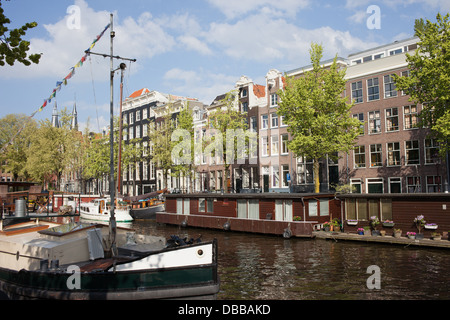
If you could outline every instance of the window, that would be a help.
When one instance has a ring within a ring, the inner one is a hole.
[[[380,99],[379,98],[379,81],[378,76],[377,78],[369,79],[367,81],[368,93],[368,101],[372,101]]]
[[[238,199],[237,202],[237,208],[238,218],[245,219],[251,219],[255,220],[259,219],[259,200],[257,199],[248,199],[250,200],[242,199]]]
[[[297,183],[300,184],[312,184],[313,182],[314,177],[313,172],[313,162],[311,159],[307,159],[304,157],[301,157],[297,158]]]
[[[274,135],[272,136],[271,137],[271,155],[278,155],[279,151],[279,146],[278,135]]]
[[[319,202],[319,206],[320,216],[329,216],[329,200],[327,199],[320,199]]]
[[[145,108],[143,110],[143,115],[142,119],[147,119],[148,117],[148,110],[149,109]]]
[[[411,141],[406,141],[405,143],[406,161],[406,165],[415,165],[420,164],[419,140],[413,140]]]
[[[384,76],[384,96],[385,98],[396,97],[397,95],[396,87],[392,76],[390,75],[386,75],[388,76]]]
[[[198,203],[199,203],[199,207],[198,211],[201,212],[208,212],[212,213],[213,211],[213,205],[214,199],[212,198],[199,198]],[[187,200],[189,200],[188,198]]]
[[[381,167],[382,165],[382,148],[381,144],[373,144],[375,145],[370,145],[370,162],[371,160],[370,166],[373,167]]]
[[[142,126],[138,125],[136,127],[136,138],[141,138],[141,127]]]
[[[389,193],[401,193],[401,178],[399,177],[389,177]]]
[[[288,187],[289,185],[288,176],[290,181],[289,165],[282,165],[282,187]]]
[[[399,108],[390,108],[385,110],[386,114],[386,131],[389,132],[394,131],[398,131],[399,129],[398,109]]]
[[[268,115],[266,114],[264,115],[262,115],[261,118],[262,119],[261,124],[261,129],[268,129]]]
[[[284,154],[288,154],[289,150],[288,149],[288,134],[283,134],[282,136],[281,134],[282,148],[281,153]]]
[[[395,142],[393,143],[389,143],[387,144],[388,160],[388,166],[397,166],[401,165],[400,150],[400,144],[399,142]]]
[[[362,183],[361,179],[352,179],[350,180],[350,184],[352,187],[352,193],[358,193],[358,194],[362,193]]]
[[[397,48],[399,49],[396,49],[389,51],[389,54],[390,56],[395,55],[402,53],[402,48]]]
[[[265,137],[261,137],[262,144],[262,148],[261,153],[262,151],[262,156],[267,156],[269,155],[269,151],[268,138],[266,135]]]
[[[383,193],[383,178],[368,178],[367,181],[367,187],[368,193]]]
[[[441,185],[441,176],[427,176],[426,179],[427,184],[426,189],[427,187],[427,193],[442,192]]]
[[[141,119],[141,112],[142,111],[138,110],[136,112],[136,121],[140,121]]]
[[[364,57],[363,58],[363,63],[370,61],[372,61],[373,57],[372,59],[372,55]]]
[[[360,135],[364,135],[364,113],[357,113],[359,114],[355,114],[354,113],[353,118],[357,119],[361,122],[360,129]]]
[[[256,116],[252,116],[250,119],[250,128],[252,132],[256,132],[257,130],[257,118]]]
[[[308,212],[310,217],[313,217],[318,216],[317,204],[317,200],[313,199],[308,201]]]
[[[271,128],[277,128],[278,126],[278,117],[277,113],[271,113]]]
[[[285,116],[280,116],[280,127],[287,126],[287,124],[285,122]]]
[[[293,221],[292,210],[292,200],[275,200],[275,220],[280,221]]]
[[[403,111],[404,118],[404,129],[412,129],[417,128],[418,118],[418,114],[417,107],[416,105],[413,105],[409,106],[404,106],[404,113]]]
[[[248,112],[248,102],[243,102],[242,105],[242,112]]]
[[[241,97],[247,97],[247,89],[245,88],[243,88],[241,92]]]
[[[425,142],[425,164],[432,164],[436,162],[438,158],[439,147],[439,143],[434,139],[426,139]]]
[[[354,150],[354,168],[364,168],[366,167],[365,154],[365,146],[356,146]]]
[[[278,105],[278,95],[276,94],[271,94],[270,102],[270,106],[273,107]]]
[[[407,192],[410,193],[419,193],[421,192],[421,188],[420,177],[414,176],[410,177],[407,177]]]
[[[279,167],[277,166],[272,166],[272,187],[277,188],[279,185]]]
[[[381,131],[381,126],[380,111],[376,110],[378,111],[373,111],[369,112],[369,134],[373,134],[380,133]]]
[[[129,124],[134,124],[134,112],[130,112],[129,116],[130,122],[129,120]]]
[[[363,101],[363,94],[362,85],[362,81],[356,81],[358,82],[354,82],[351,84],[352,94],[352,100],[356,103],[362,103]]]

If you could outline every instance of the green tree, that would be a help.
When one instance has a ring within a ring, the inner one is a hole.
[[[172,175],[180,177],[182,176],[189,180],[190,192],[192,192],[194,168],[194,162],[196,151],[194,141],[194,130],[193,113],[188,101],[178,115],[177,120],[178,124],[172,135],[172,151],[180,150],[179,154],[175,155],[178,159],[183,159],[182,164],[175,160],[172,170]],[[177,145],[180,149],[174,149]],[[186,154],[182,153],[187,150]]]
[[[0,120],[0,147],[2,148],[2,152],[0,155],[0,160],[2,164],[3,171],[11,173],[16,181],[20,178],[28,180],[30,177],[26,169],[27,155],[27,151],[30,146],[31,137],[35,132],[37,128],[37,124],[35,120],[25,115],[17,114],[9,114]]]
[[[172,118],[173,110],[173,103],[168,103],[165,108],[164,114],[161,121],[158,122],[152,121],[148,124],[148,136],[152,153],[150,154],[151,160],[155,163],[157,168],[161,169],[163,174],[163,184],[162,189],[168,187],[168,173],[173,165],[171,152],[173,144],[171,140],[172,135],[175,126]]]
[[[414,54],[406,54],[409,70],[409,77],[403,77],[395,76],[395,80],[397,89],[402,90],[410,96],[410,100],[417,104],[422,104],[423,108],[420,114],[420,125],[431,129],[434,136],[439,141],[441,146],[440,150],[442,155],[449,151],[448,142],[450,127],[450,30],[449,14],[444,16],[437,14],[435,23],[428,20],[424,23],[423,19],[416,20],[415,29],[415,35],[419,37],[418,47]]]
[[[226,96],[221,102],[221,107],[209,114],[208,121],[208,126],[215,131],[210,141],[206,141],[206,146],[205,151],[210,151],[211,156],[217,156],[221,156],[225,171],[225,175],[222,188],[227,191],[230,186],[230,177],[231,165],[238,159],[244,159],[245,155],[241,153],[245,151],[245,146],[248,141],[249,132],[247,131],[248,127],[246,119],[247,112],[240,112],[236,105],[236,100],[237,92],[233,90],[226,94]],[[221,155],[215,153],[218,149]]]
[[[320,65],[323,51],[322,45],[312,43],[310,51],[312,70],[304,72],[303,76],[298,78],[287,77],[285,89],[279,91],[280,100],[278,114],[284,118],[292,137],[288,144],[289,149],[298,156],[302,156],[313,160],[315,187],[315,193],[320,192],[319,168],[319,160],[327,155],[331,156],[339,152],[347,152],[354,146],[355,140],[359,133],[360,122],[352,118],[350,112],[352,104],[347,103],[348,98],[343,95],[346,82],[344,69],[339,69],[337,62],[337,57],[335,57],[331,66],[327,69]]]
[[[5,16],[1,1],[0,2],[0,66],[4,66],[5,62],[12,66],[17,61],[27,66],[29,66],[32,62],[38,64],[41,54],[33,54],[27,55],[29,50],[30,42],[22,39],[25,35],[27,30],[37,26],[36,22],[27,23],[22,27],[10,30],[6,26],[12,22]]]

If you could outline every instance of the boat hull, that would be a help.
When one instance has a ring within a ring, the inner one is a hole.
[[[106,214],[89,213],[84,211],[80,211],[80,218],[93,221],[109,222],[110,218],[110,216],[109,212],[105,213]],[[115,212],[115,218],[117,223],[128,223],[133,221],[133,217],[127,212],[123,212]]]
[[[156,213],[159,212],[163,212],[165,208],[164,204],[160,204],[152,206],[143,208],[130,209],[130,215],[135,219],[156,219]]]
[[[138,300],[161,299],[214,299],[219,290],[219,282],[217,272],[217,241],[210,242],[213,253],[212,263],[175,267],[153,267],[135,270],[125,267],[123,271],[119,271],[121,265],[131,264],[129,261],[125,264],[117,263],[117,270],[107,270],[101,271],[95,270],[88,272],[78,272],[79,282],[78,288],[69,289],[72,279],[76,274],[59,271],[30,271],[22,270],[18,271],[0,268],[0,290],[7,294],[10,299],[47,299],[70,300]],[[150,255],[151,256],[185,250],[207,245],[204,243],[174,248]],[[143,258],[138,258],[133,262],[138,262]]]

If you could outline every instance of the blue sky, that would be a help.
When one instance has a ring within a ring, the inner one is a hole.
[[[196,98],[209,105],[216,96],[231,90],[240,76],[245,75],[258,84],[265,84],[265,74],[272,68],[284,72],[309,64],[309,49],[311,42],[323,43],[325,60],[337,54],[344,57],[351,53],[413,36],[414,19],[423,18],[434,21],[437,12],[446,13],[450,11],[450,0],[385,0],[381,1],[355,0],[338,1],[308,0],[183,0],[74,0],[68,1],[2,0],[2,7],[12,22],[10,28],[21,26],[24,22],[36,21],[38,26],[28,32],[26,39],[31,41],[31,52],[43,53],[40,64],[27,67],[18,64],[0,68],[0,117],[13,113],[31,114],[40,107],[56,86],[56,81],[61,81],[81,58],[94,39],[110,21],[109,13],[114,13],[114,55],[137,59],[136,63],[128,64],[124,81],[124,97],[144,87],[152,90]],[[39,120],[51,117],[54,101],[60,110],[66,107],[71,111],[76,99],[79,125],[98,132],[109,123],[109,59],[92,55],[58,93],[55,99],[33,118]],[[379,7],[381,24],[379,29],[368,29],[367,21],[373,13],[366,10],[371,4]],[[109,53],[109,30],[94,47],[93,52]],[[115,78],[115,107],[119,105],[119,72]],[[76,7],[78,14],[67,9]],[[115,68],[121,62],[115,61]]]

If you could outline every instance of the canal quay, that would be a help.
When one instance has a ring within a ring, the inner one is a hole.
[[[133,226],[137,232],[168,237],[175,235],[188,238],[196,238],[201,234],[203,241],[217,239],[219,248],[218,269],[221,285],[217,299],[222,300],[446,300],[450,299],[450,249],[416,246],[417,242],[405,238],[396,243],[381,242],[381,238],[386,241],[389,237],[378,237],[350,235],[326,232],[315,232],[316,238],[294,238],[286,239],[281,236],[267,235],[189,227],[184,227],[157,223],[153,220],[135,220]],[[374,267],[379,271],[379,289],[373,287],[372,279]],[[372,238],[377,238],[378,242],[371,242]]]

